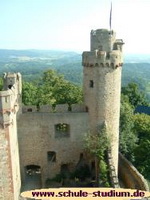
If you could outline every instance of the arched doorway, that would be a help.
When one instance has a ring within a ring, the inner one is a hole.
[[[24,167],[25,175],[24,184],[23,182],[22,190],[24,191],[36,189],[42,188],[42,184],[41,171],[41,167],[37,165],[28,165]]]

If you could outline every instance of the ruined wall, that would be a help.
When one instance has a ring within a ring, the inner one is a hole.
[[[42,186],[44,187],[46,179],[53,177],[60,172],[61,165],[68,164],[69,170],[72,170],[78,162],[81,154],[84,148],[83,143],[83,139],[84,135],[88,132],[88,114],[85,112],[68,112],[60,113],[62,112],[53,113],[40,111],[38,112],[26,112],[22,114],[19,118],[18,123],[19,147],[20,151],[20,164],[21,170],[22,184],[24,185],[26,181],[26,176],[25,167],[28,165],[37,165],[41,167],[42,182]],[[63,137],[56,136],[56,129],[55,125],[63,123],[68,124],[69,126],[69,134],[67,137]],[[56,153],[56,160],[53,162],[48,160],[47,152],[52,151]]]
[[[120,179],[124,184],[126,188],[137,189],[147,191],[149,191],[149,188],[147,182],[144,178],[132,164],[121,154],[119,154],[119,177]]]
[[[20,173],[19,160],[18,150],[17,129],[16,120],[18,109],[19,111],[18,99],[19,101],[18,81],[16,80],[17,76],[17,74],[5,74],[4,81],[4,89],[6,89],[6,91],[1,91],[0,94],[0,199],[9,200],[18,200],[20,192]],[[10,76],[12,77],[10,78],[15,78],[15,81],[11,83],[13,87],[8,88],[9,80]]]
[[[91,32],[91,51],[87,52],[83,52],[82,60],[83,68],[84,66],[83,72],[84,76],[83,85],[84,101],[86,106],[89,113],[90,121],[90,126],[91,132],[96,133],[101,126],[105,125],[108,134],[111,142],[111,146],[112,158],[117,175],[118,171],[118,162],[119,128],[120,104],[121,82],[121,77],[122,55],[122,47],[123,43],[122,40],[115,40],[115,32],[103,29],[99,29]]]

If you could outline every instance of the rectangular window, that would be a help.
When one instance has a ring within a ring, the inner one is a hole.
[[[89,81],[89,86],[90,88],[94,88],[94,81],[92,80]]]
[[[59,123],[61,124],[56,124],[55,127],[55,138],[71,137],[70,136],[70,126],[69,125],[64,123]]]
[[[7,97],[5,97],[5,101],[7,104],[8,101]]]
[[[56,162],[56,152],[52,151],[48,151],[47,153],[47,157],[48,161],[52,162]]]

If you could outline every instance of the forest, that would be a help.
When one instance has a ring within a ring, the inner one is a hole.
[[[64,75],[65,79],[74,83],[78,85],[82,85],[82,76],[83,78],[82,69],[82,55],[78,53],[73,52],[42,50],[4,50],[0,49],[0,76],[2,76],[3,72],[19,72],[23,75],[23,80],[31,82],[35,80],[39,79],[46,70],[52,69],[59,73]],[[124,86],[131,82],[137,83],[140,89],[144,91],[149,99],[150,100],[150,55],[124,55],[124,63],[122,77],[122,86]]]

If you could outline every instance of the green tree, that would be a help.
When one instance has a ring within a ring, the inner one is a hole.
[[[24,80],[22,87],[22,101],[24,105],[37,105],[37,93],[38,89],[34,84],[30,82],[25,82]]]
[[[134,114],[134,119],[135,123],[134,130],[138,136],[139,138],[138,146],[136,147],[134,152],[135,156],[135,161],[134,163],[137,168],[144,176],[150,180],[150,153],[149,155],[150,149],[150,116],[145,114],[136,114],[135,116]]]
[[[135,107],[138,105],[148,105],[148,102],[144,93],[145,92],[140,91],[138,85],[135,83],[129,83],[126,87],[122,87],[122,94],[127,95],[129,99],[129,101],[131,104],[132,105]]]
[[[49,70],[45,72],[44,71],[42,79],[35,83],[37,84],[26,82],[23,83],[23,103],[26,105],[38,105],[36,106],[44,105],[49,104],[47,105],[65,104],[65,103],[69,105],[82,102],[83,96],[81,87],[78,86],[64,79],[64,77],[53,70]]]
[[[134,131],[134,111],[133,106],[129,103],[129,99],[128,96],[122,94],[121,98],[121,102],[120,119],[120,138],[119,142],[120,142],[119,148],[121,153],[127,158],[131,161],[133,162],[134,160],[134,150],[137,144],[138,138]]]
[[[0,91],[2,91],[3,87],[3,80],[4,79],[0,78]]]
[[[146,139],[142,140],[141,140],[139,145],[138,146],[135,150],[135,158],[136,158],[134,163],[137,168],[140,172],[141,173],[143,174],[146,179],[150,180],[150,140]]]
[[[135,166],[145,177],[150,179],[150,168],[149,170],[150,162],[150,158],[149,154],[150,150],[150,116],[145,114],[134,114],[134,106],[130,104],[129,96],[127,95],[122,94],[121,103],[120,125],[120,150]]]
[[[108,178],[107,176],[108,170],[107,165],[105,159],[105,155],[107,150],[109,149],[110,145],[110,138],[109,138],[107,133],[106,132],[106,128],[104,127],[99,130],[97,134],[95,134],[89,133],[85,138],[85,148],[89,153],[95,157],[95,160],[96,176],[98,186],[109,186]]]
[[[150,140],[150,116],[146,114],[142,113],[144,114],[135,114],[134,117],[134,130],[138,136],[139,138],[139,140],[148,139]]]
[[[47,70],[49,71],[44,72],[43,76],[42,83],[39,89],[39,104],[49,104],[54,105],[59,104],[63,104],[67,103],[69,105],[82,102],[82,97],[83,97],[81,88],[78,86],[64,79],[65,78],[61,75],[52,70]]]
[[[64,82],[55,86],[54,91],[54,95],[56,99],[57,104],[61,104],[66,103],[69,105],[77,103],[81,103],[83,98],[82,91],[81,87],[78,86],[70,82],[66,81],[64,81]]]
[[[54,105],[56,102],[56,100],[53,93],[53,88],[47,83],[43,83],[43,85],[41,85],[38,87],[37,96],[37,104],[38,106],[43,105]]]

